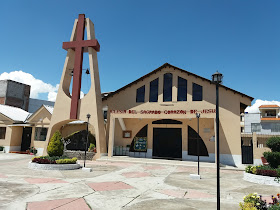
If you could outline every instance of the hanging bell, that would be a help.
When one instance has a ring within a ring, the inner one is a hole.
[[[85,71],[86,74],[90,74],[89,69],[86,69],[86,73]]]

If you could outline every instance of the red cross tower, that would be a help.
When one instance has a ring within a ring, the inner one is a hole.
[[[93,47],[98,53],[100,50],[100,46],[97,40],[96,39],[90,40],[84,40],[85,22],[85,15],[80,13],[77,24],[76,39],[75,41],[67,42],[63,42],[63,46],[62,48],[66,50],[71,49],[75,51],[75,58],[74,63],[73,78],[72,93],[71,106],[70,115],[70,119],[77,119],[78,106],[79,98],[80,100],[81,81],[82,71],[83,57],[83,53],[84,51],[88,51],[88,47]]]
[[[99,76],[97,53],[100,48],[98,41],[95,38],[94,25],[89,18],[85,18],[85,14],[80,14],[77,20],[75,20],[70,40],[70,42],[63,42],[63,49],[67,50],[67,54],[64,65],[60,83],[54,108],[50,124],[48,131],[44,154],[46,154],[46,150],[49,139],[50,139],[55,131],[62,129],[65,124],[78,119],[80,121],[88,121],[87,116],[91,116],[89,119],[89,128],[96,138],[97,157],[102,154],[107,154],[107,149],[105,135],[104,117],[103,117],[101,92]],[[88,52],[90,77],[91,85],[87,94],[81,100],[80,98],[83,55],[84,52]],[[72,82],[72,97],[70,93],[71,80]],[[73,76],[72,78],[71,71],[73,71]],[[87,36],[87,40],[83,39]]]

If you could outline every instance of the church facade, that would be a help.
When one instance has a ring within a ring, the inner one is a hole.
[[[187,160],[197,160],[197,154],[200,154],[202,161],[215,162],[215,143],[216,133],[215,124],[216,112],[215,108],[216,92],[215,85],[209,80],[166,63],[157,69],[103,98],[103,107],[107,107],[107,113],[106,138],[108,146],[108,156],[118,155],[118,149],[126,147],[127,154],[131,156],[153,158],[157,158]],[[250,105],[253,98],[244,94],[221,85],[220,89],[220,145],[221,163],[232,165],[237,165],[242,164],[241,149],[240,115],[246,107]],[[200,113],[200,118],[198,119],[195,113]],[[197,142],[199,142],[199,153],[197,150]]]

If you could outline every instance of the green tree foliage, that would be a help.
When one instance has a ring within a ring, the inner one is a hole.
[[[268,147],[273,151],[271,152],[280,152],[280,137],[270,137],[267,141],[266,143]]]
[[[85,149],[85,143],[87,136],[87,132],[86,130],[82,130],[73,133],[66,137],[65,136],[65,140],[70,140],[70,144],[67,145],[67,150],[79,150],[84,151]],[[95,137],[89,130],[89,136],[87,148],[89,148],[89,147],[91,143],[95,145],[96,145],[96,142]]]
[[[62,156],[63,154],[64,146],[61,140],[62,138],[61,133],[58,131],[56,131],[53,135],[51,139],[50,140],[49,144],[47,148],[47,153],[48,151],[49,156]]]
[[[264,152],[263,154],[265,158],[271,167],[276,168],[280,165],[280,137],[270,137],[267,141],[266,143],[269,148],[270,148],[272,152]]]
[[[263,154],[265,158],[269,164],[272,168],[278,168],[278,167],[280,164],[280,152],[264,152]]]

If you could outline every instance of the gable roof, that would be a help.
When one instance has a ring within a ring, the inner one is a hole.
[[[43,104],[43,105],[52,116],[54,108],[55,107],[47,105]]]
[[[40,105],[42,106],[38,109],[32,114],[28,117],[28,121],[32,120],[34,116],[35,116],[39,113],[41,113],[39,112],[43,109],[46,109],[52,116],[54,107],[52,106],[46,105],[42,104],[44,105]]]
[[[24,122],[28,117],[30,114],[30,113],[20,108],[10,106],[6,105],[1,105],[0,103],[0,113],[5,116],[14,121],[20,122]]]
[[[168,67],[173,68],[187,74],[206,81],[212,83],[212,81],[210,80],[195,74],[177,67],[172,65],[168,63],[166,63],[161,66],[153,71],[145,75],[134,81],[119,89],[114,92],[109,93],[107,96],[103,96],[105,97],[101,100],[106,100],[110,97],[111,97],[117,93],[118,93],[133,85],[138,83],[138,82],[143,80],[146,78],[147,78],[153,74],[157,73],[157,72],[162,70],[164,68]],[[223,85],[220,85],[220,87],[222,87],[226,89],[227,90],[233,91],[233,92],[242,95],[240,96],[248,97],[251,101],[255,99],[254,98],[245,94],[230,88]]]

